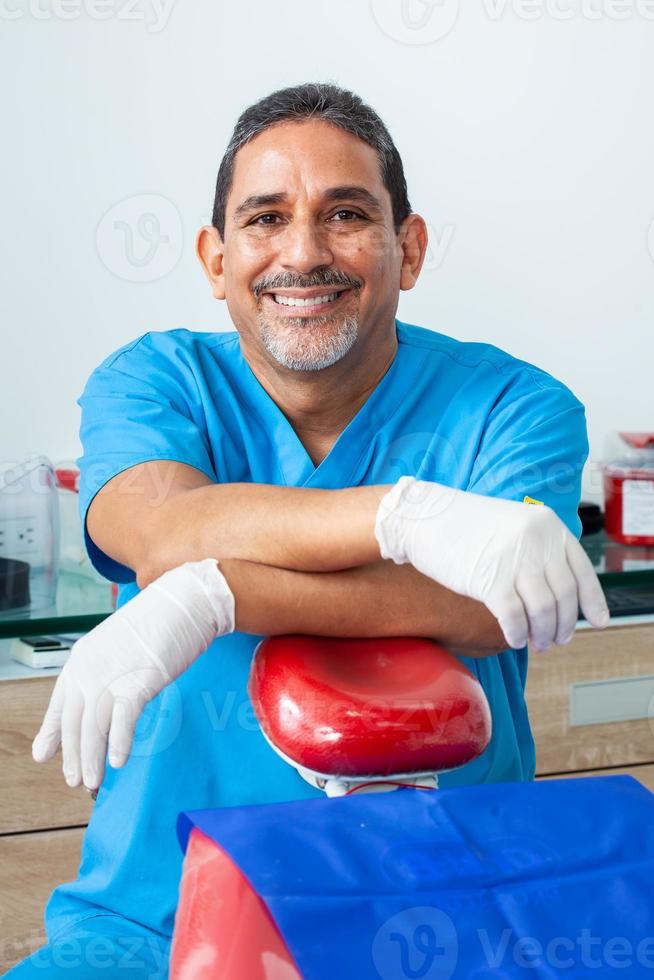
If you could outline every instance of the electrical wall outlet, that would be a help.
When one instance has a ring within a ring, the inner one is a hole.
[[[0,556],[20,559],[29,561],[30,556],[38,556],[38,541],[36,533],[39,521],[36,515],[7,518],[0,523]]]
[[[27,561],[33,569],[41,567],[54,567],[59,562],[59,508],[57,492],[54,487],[46,492],[30,492],[29,488],[23,493],[0,492],[0,557]]]

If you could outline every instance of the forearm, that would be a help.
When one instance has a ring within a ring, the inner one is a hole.
[[[362,637],[401,636],[417,636],[433,638],[447,648],[471,656],[486,656],[506,649],[506,643],[496,621],[483,604],[455,593],[427,578],[408,565],[398,566],[389,561],[379,561],[356,568],[336,572],[318,573],[298,572],[235,559],[221,560],[219,566],[235,596],[236,629],[256,635],[276,635],[288,633],[303,633],[311,635]]]
[[[297,571],[326,572],[357,567],[379,559],[379,547],[374,534],[374,524],[379,501],[389,488],[385,486],[360,487],[332,490],[281,487],[246,483],[203,486],[172,497],[157,508],[147,526],[147,556],[138,578],[139,584],[187,561],[200,560],[208,556],[224,559],[234,558]]]

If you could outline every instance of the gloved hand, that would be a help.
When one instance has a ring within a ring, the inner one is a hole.
[[[579,604],[587,620],[595,627],[607,626],[609,613],[601,587],[584,549],[550,507],[489,497],[403,476],[381,500],[376,514],[375,531],[382,558],[389,558],[399,564],[411,563],[417,570],[450,589],[483,602],[499,622],[509,647],[522,648],[530,639],[537,650],[544,650],[553,643],[568,643],[576,626]]]
[[[110,765],[122,767],[130,753],[136,723],[146,703],[190,666],[216,637],[232,632],[235,626],[234,597],[214,558],[197,562],[189,562],[166,572],[73,645],[70,655],[58,678],[40,729],[33,743],[32,752],[35,762],[46,762],[54,756],[61,741],[64,773],[69,786],[79,786],[82,779],[87,789],[96,789],[102,783],[108,737]]]

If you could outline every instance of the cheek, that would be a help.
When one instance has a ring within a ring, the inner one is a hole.
[[[377,249],[374,242],[366,247],[362,247],[353,262],[366,282],[374,287],[375,293],[380,295],[391,288],[397,277],[398,271],[395,264],[393,255],[389,254],[387,248],[381,243]]]
[[[273,255],[275,251],[275,247],[272,241],[264,237],[246,236],[238,243],[238,253],[243,262],[259,261],[263,257],[268,257]]]
[[[391,233],[385,228],[376,227],[369,230],[365,235],[353,236],[334,244],[335,252],[351,263],[353,269],[358,269],[365,278],[377,278],[385,276],[394,269],[394,239]]]
[[[270,263],[270,248],[263,243],[252,241],[239,243],[237,248],[226,251],[224,261],[224,271],[226,285],[231,285],[242,291],[244,286],[249,287],[252,282],[266,271]]]

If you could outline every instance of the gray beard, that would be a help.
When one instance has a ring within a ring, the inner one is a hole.
[[[259,320],[261,340],[266,350],[279,363],[289,369],[301,371],[316,371],[331,366],[347,354],[354,344],[358,335],[358,317],[354,315],[346,315],[338,323],[337,331],[328,336],[317,336],[311,326],[321,326],[334,322],[330,316],[323,315],[310,318],[310,325],[295,327],[291,335],[282,339],[278,327],[260,316]]]

